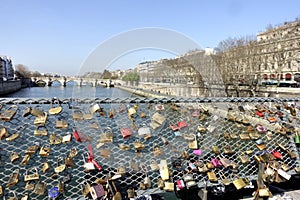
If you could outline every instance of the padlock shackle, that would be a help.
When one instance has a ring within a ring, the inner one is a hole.
[[[87,146],[89,154],[88,160],[91,159],[92,160],[94,158],[91,144],[90,144]]]

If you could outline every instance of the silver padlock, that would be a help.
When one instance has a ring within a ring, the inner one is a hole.
[[[90,107],[90,111],[93,115],[96,111],[97,112],[101,109],[98,103],[95,103],[91,105]]]
[[[206,188],[207,187],[207,183],[205,181],[205,187],[201,189],[198,193],[198,197],[199,196],[201,200],[207,200],[208,196],[208,192]]]
[[[141,126],[138,130],[138,135],[142,137],[144,137],[146,135],[150,135],[151,133],[151,132],[150,128],[145,125],[147,124],[143,124],[142,127]]]

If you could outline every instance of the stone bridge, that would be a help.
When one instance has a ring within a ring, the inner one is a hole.
[[[79,86],[87,85],[91,85],[93,87],[99,86],[110,87],[114,87],[115,84],[122,84],[122,81],[118,80],[114,80],[114,81],[107,79],[100,79],[90,78],[70,77],[63,76],[61,77],[31,77],[31,81],[39,85],[43,85],[52,86],[52,83],[56,82],[60,83],[64,87],[68,85],[66,84],[70,82],[74,83]]]

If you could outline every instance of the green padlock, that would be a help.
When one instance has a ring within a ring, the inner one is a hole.
[[[295,135],[295,139],[294,137],[295,141],[295,143],[298,144],[300,144],[299,136],[297,132]]]

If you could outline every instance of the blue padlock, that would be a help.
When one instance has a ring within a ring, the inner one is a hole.
[[[181,137],[182,135],[182,133],[178,131],[175,131],[173,132],[175,137]]]
[[[48,193],[49,200],[50,199],[56,199],[60,194],[59,189],[58,191],[58,187],[54,187],[50,189]]]

